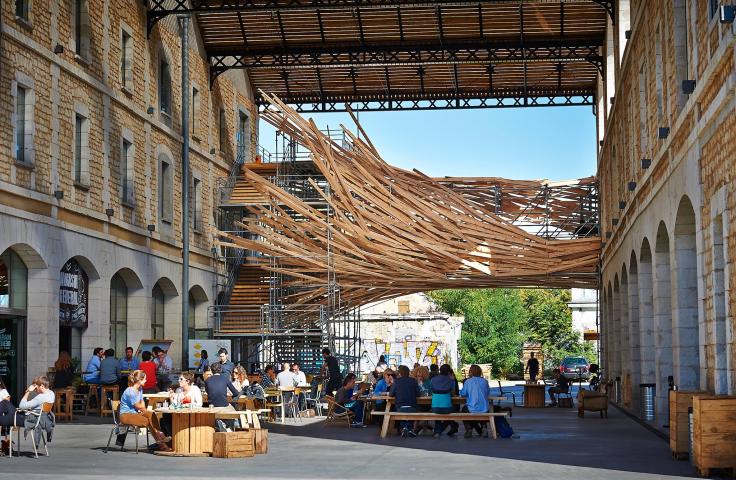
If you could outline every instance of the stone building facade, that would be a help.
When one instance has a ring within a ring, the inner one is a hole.
[[[736,26],[719,22],[719,5],[729,3],[715,0],[631,1],[619,0],[615,24],[609,25],[606,75],[599,88],[598,119],[599,150],[598,167],[602,196],[602,230],[604,234],[602,292],[603,303],[602,344],[605,373],[609,379],[621,378],[626,409],[639,412],[639,384],[656,384],[656,427],[667,425],[667,390],[670,382],[682,390],[703,390],[718,394],[736,394],[736,345],[734,335],[736,268],[736,74]]]
[[[257,148],[257,111],[246,73],[235,71],[219,76],[210,87],[208,66],[194,18],[189,26],[190,114],[190,287],[182,292],[181,49],[180,28],[173,15],[157,23],[147,38],[144,2],[127,0],[65,1],[8,0],[2,2],[0,51],[0,267],[0,338],[0,374],[17,388],[52,365],[62,348],[86,362],[95,346],[135,347],[141,339],[164,338],[175,340],[170,354],[177,364],[181,357],[181,295],[190,295],[189,334],[208,335],[207,307],[215,302],[218,282],[209,226],[214,222],[217,179],[228,175],[238,152],[250,160]]]

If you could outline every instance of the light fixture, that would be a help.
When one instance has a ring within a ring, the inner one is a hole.
[[[659,127],[658,132],[658,138],[661,139],[666,139],[669,135],[670,131],[670,127]]]
[[[60,200],[64,198],[64,192],[61,190],[55,190],[53,194],[54,197],[58,200]]]
[[[54,48],[54,50],[53,50],[55,54],[62,54],[64,51],[64,47],[60,44],[57,43]]]
[[[216,149],[215,148],[211,148],[209,152],[212,156],[213,155],[216,153]]]
[[[155,230],[156,229],[154,224],[150,224],[146,226],[149,232],[154,232]]]
[[[685,79],[687,80],[683,80],[681,85],[683,93],[688,95],[693,93],[694,90],[696,86],[696,81],[694,80],[689,80]]]
[[[611,96],[613,97],[610,97],[610,101],[611,105],[613,105],[615,100],[615,96]]]
[[[620,210],[623,210],[626,206],[626,201],[620,200],[618,205]]]
[[[106,215],[109,216],[113,216],[114,214],[114,209],[110,208],[107,208],[105,211]]]
[[[630,39],[631,35],[631,30],[626,30],[625,33],[625,37],[627,40]]]
[[[611,221],[612,225],[614,226],[618,225],[619,221],[619,219],[617,218],[613,218]]]
[[[604,248],[607,244],[607,242],[601,242],[601,247]]]
[[[149,106],[147,110],[147,112],[149,115],[153,115],[155,111],[153,106]]]
[[[733,23],[736,16],[736,6],[730,5],[723,5],[719,7],[719,20],[721,24],[729,24]]]
[[[642,158],[641,161],[641,168],[646,170],[647,169],[651,166],[651,159],[646,158]]]
[[[627,187],[629,191],[633,191],[636,189],[637,183],[633,181],[629,181]]]
[[[599,142],[599,146],[601,146],[601,148],[604,144],[604,140],[600,140]]]
[[[607,231],[605,234],[606,238],[610,238],[612,237],[612,233],[611,231]]]

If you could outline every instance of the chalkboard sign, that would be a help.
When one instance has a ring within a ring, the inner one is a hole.
[[[88,326],[88,276],[75,259],[70,259],[62,268],[60,272],[59,307],[59,326],[85,328]]]
[[[147,339],[145,340],[141,340],[135,354],[136,357],[140,357],[140,355],[143,351],[147,351],[152,352],[153,348],[157,346],[163,350],[168,352],[174,340],[165,340]]]

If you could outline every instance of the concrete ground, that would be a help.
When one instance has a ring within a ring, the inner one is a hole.
[[[584,419],[578,419],[575,409],[527,409],[516,407],[510,422],[519,438],[491,440],[477,437],[466,439],[461,434],[457,437],[379,438],[377,427],[350,429],[342,425],[325,426],[320,419],[309,419],[302,422],[290,420],[286,425],[269,424],[269,454],[244,459],[186,458],[160,457],[147,453],[113,450],[106,454],[102,451],[110,431],[110,419],[84,418],[71,424],[58,424],[50,449],[51,457],[35,459],[27,455],[30,441],[21,441],[25,456],[18,458],[0,458],[0,478],[118,478],[135,474],[151,478],[188,478],[327,479],[494,479],[538,478],[553,479],[628,479],[694,477],[694,471],[689,463],[672,459],[666,442],[613,407],[607,420],[589,412]],[[127,447],[135,445],[129,436]]]

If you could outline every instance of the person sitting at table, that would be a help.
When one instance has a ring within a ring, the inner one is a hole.
[[[415,375],[420,391],[420,395],[427,396],[430,394],[430,382],[429,375],[430,373],[428,367],[424,366],[421,366],[416,369]]]
[[[551,406],[557,406],[557,394],[569,392],[569,382],[561,373],[559,369],[553,369],[553,375],[555,379],[555,385],[549,388],[548,391],[551,401]]]
[[[439,374],[439,367],[438,365],[433,363],[434,364],[430,364],[429,369],[429,378],[430,380]]]
[[[298,362],[294,362],[291,366],[292,373],[296,378],[297,382],[297,386],[307,386],[308,384],[306,378],[306,376],[304,372],[300,370],[300,365]]]
[[[411,373],[408,367],[401,364],[398,368],[398,377],[394,382],[390,390],[390,395],[395,397],[395,403],[396,411],[406,413],[417,411],[417,397],[419,393],[419,387],[416,379],[410,376]],[[402,437],[415,437],[416,435],[413,430],[413,421],[402,420],[399,425]]]
[[[390,389],[393,384],[395,377],[395,372],[389,368],[383,369],[385,367],[378,367],[383,370],[381,378],[377,382],[374,388],[373,392],[373,396],[377,397],[387,395]],[[386,401],[381,400],[377,400],[375,403],[376,408],[382,408]]]
[[[100,378],[100,366],[101,362],[104,357],[104,349],[101,347],[96,347],[93,352],[92,356],[88,362],[84,372],[83,379],[86,383],[91,384],[100,384],[99,376]]]
[[[156,371],[157,385],[160,391],[166,391],[171,384],[170,372],[173,370],[173,362],[171,358],[167,356],[167,351],[157,346],[152,348],[154,356],[153,362],[156,366]]]
[[[146,373],[146,380],[143,386],[143,391],[145,394],[158,392],[156,372],[156,364],[152,360],[152,355],[150,351],[144,351],[141,356],[143,361],[139,364],[139,369]]]
[[[276,385],[282,388],[291,388],[295,387],[297,383],[297,379],[295,375],[291,372],[291,365],[287,362],[283,364],[283,368],[281,372],[279,372],[276,378]]]
[[[9,431],[10,429],[5,424],[2,417],[8,416],[8,420],[12,420],[15,414],[13,409],[12,403],[10,403],[11,397],[0,376],[0,424],[3,428],[0,428],[0,433],[3,437],[0,447],[0,455],[8,455],[10,446]],[[12,411],[12,417],[10,415]]]
[[[438,374],[430,380],[430,388],[432,395],[431,412],[441,414],[448,414],[454,411],[452,404],[452,396],[455,388],[456,380],[450,376],[451,370],[449,364],[443,364],[439,369]],[[433,436],[438,439],[449,424],[450,428],[447,434],[449,436],[454,436],[459,429],[458,423],[453,421],[435,421]]]
[[[463,407],[462,411],[472,413],[487,413],[489,408],[488,397],[490,393],[490,388],[487,380],[482,377],[482,370],[478,365],[472,364],[469,370],[469,376],[464,382],[460,395],[466,398],[466,403]],[[482,422],[470,421],[464,421],[465,431],[464,438],[472,438],[472,429],[475,429],[479,435],[483,434]],[[484,437],[488,435],[486,430]]]
[[[355,380],[355,375],[348,375],[343,381],[343,385],[337,392],[335,398],[336,402],[355,413],[351,427],[363,427],[364,402],[357,398],[364,393],[362,389],[355,393],[354,394]],[[335,413],[342,413],[344,410],[338,406],[338,411]]]
[[[453,397],[454,396],[459,396],[460,388],[459,389],[459,384],[457,380],[457,376],[451,366],[447,365],[450,369],[449,375],[454,381]]]
[[[172,405],[180,405],[189,408],[190,406],[195,408],[202,407],[203,403],[203,397],[200,389],[194,383],[194,375],[189,372],[182,372],[178,379],[179,386],[175,392],[170,391],[169,398]],[[170,413],[164,413],[160,422],[161,429],[167,436],[171,434],[171,429],[172,421]]]
[[[233,371],[233,377],[232,382],[236,389],[242,394],[244,389],[245,389],[249,386],[249,382],[247,374],[245,368],[238,364]]]
[[[110,348],[105,351],[105,356],[100,365],[100,384],[105,385],[113,385],[118,383],[118,379],[120,375],[119,361],[115,357],[114,349]]]
[[[272,388],[276,387],[276,377],[273,365],[267,365],[262,373],[261,378],[261,386],[263,389]]]
[[[205,382],[205,386],[208,397],[208,402],[211,406],[218,407],[226,407],[230,405],[227,398],[228,389],[232,394],[232,400],[236,400],[240,393],[235,387],[231,381],[229,376],[222,375],[222,364],[219,362],[214,362],[210,367],[212,374]]]
[[[63,389],[71,386],[74,379],[74,373],[71,360],[69,353],[65,351],[61,351],[57,360],[54,365],[54,380],[53,385],[54,389]]]
[[[156,412],[147,410],[143,398],[143,386],[146,382],[147,378],[146,372],[139,370],[132,371],[128,378],[128,387],[123,393],[120,399],[119,411],[121,424],[148,428],[152,433],[154,438],[158,444],[160,450],[165,451],[171,451],[171,449],[167,444],[171,439],[165,436],[161,429]],[[117,445],[122,446],[125,440],[125,435],[119,435],[116,442]]]

